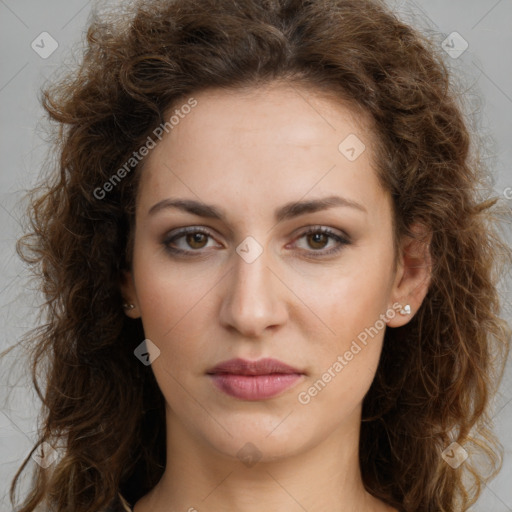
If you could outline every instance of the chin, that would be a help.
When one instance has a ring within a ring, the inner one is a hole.
[[[203,439],[213,448],[228,458],[241,461],[249,467],[253,462],[271,462],[291,457],[305,451],[316,443],[314,433],[310,436],[304,426],[293,425],[289,423],[288,428],[282,428],[283,424],[279,425],[279,421],[273,421],[272,427],[268,428],[268,422],[257,423],[248,419],[225,425],[231,436],[222,429],[217,429],[217,435],[213,436],[211,430],[203,433]],[[323,434],[319,432],[317,437],[319,443]]]

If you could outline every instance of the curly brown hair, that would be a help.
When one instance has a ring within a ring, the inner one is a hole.
[[[90,512],[119,507],[123,496],[132,504],[156,485],[165,468],[165,431],[164,400],[152,372],[132,355],[144,336],[141,321],[125,317],[119,279],[123,269],[130,268],[135,200],[143,159],[99,200],[98,191],[165,120],[164,114],[185,97],[204,89],[254,87],[280,79],[327,92],[370,115],[378,142],[373,155],[380,182],[392,197],[395,247],[418,219],[431,230],[432,282],[421,308],[407,325],[385,331],[384,348],[375,378],[364,400],[360,444],[360,461],[363,481],[368,492],[402,511],[460,512],[477,500],[483,483],[498,472],[500,448],[490,426],[489,399],[499,384],[510,344],[510,330],[500,311],[499,281],[512,259],[511,251],[499,233],[498,221],[511,212],[499,209],[498,197],[483,197],[487,170],[479,154],[470,152],[471,135],[440,49],[425,35],[405,24],[379,0],[192,0],[136,2],[131,16],[92,19],[87,34],[87,48],[77,71],[43,91],[42,104],[58,128],[58,167],[30,193],[30,231],[18,241],[18,252],[39,279],[45,299],[45,322],[23,340],[31,353],[33,382],[44,406],[39,441],[13,478],[10,501],[15,502],[19,479],[37,446],[44,441],[63,448],[59,459],[49,471],[37,466],[32,487],[18,512],[33,512],[39,503],[47,502],[53,511]],[[440,453],[454,440],[471,455],[457,470],[445,463]],[[481,452],[489,458],[491,470],[488,475],[471,459]]]

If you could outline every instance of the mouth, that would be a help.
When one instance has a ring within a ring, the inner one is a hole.
[[[300,370],[275,359],[266,358],[255,361],[251,361],[238,358],[225,361],[208,370],[207,374],[218,389],[228,395],[243,400],[263,400],[274,397],[285,391],[304,378],[305,373]]]
[[[249,375],[253,376],[275,374],[304,374],[304,372],[298,369],[284,363],[276,359],[270,358],[264,358],[256,361],[252,361],[238,358],[221,362],[206,372],[209,374],[226,374]]]

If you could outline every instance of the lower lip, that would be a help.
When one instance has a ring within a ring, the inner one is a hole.
[[[245,400],[264,400],[275,396],[294,385],[303,376],[300,374],[279,374],[257,375],[253,376],[232,374],[212,374],[210,376],[215,386],[227,394],[234,397]]]

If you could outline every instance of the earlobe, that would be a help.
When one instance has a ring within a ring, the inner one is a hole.
[[[122,306],[125,313],[128,317],[133,318],[137,318],[141,316],[138,312],[138,307],[132,273],[128,271],[122,271],[120,279],[120,288],[121,292],[124,302]]]
[[[401,253],[401,260],[389,302],[400,304],[399,314],[388,322],[389,327],[399,327],[409,322],[421,305],[428,292],[431,279],[432,262],[430,250],[430,245],[432,234],[425,225],[417,223],[410,228],[417,236],[413,238],[407,237],[402,244]]]
[[[401,308],[399,312],[400,312],[401,315],[407,316],[411,314],[411,309],[410,304],[406,304],[403,308]]]

